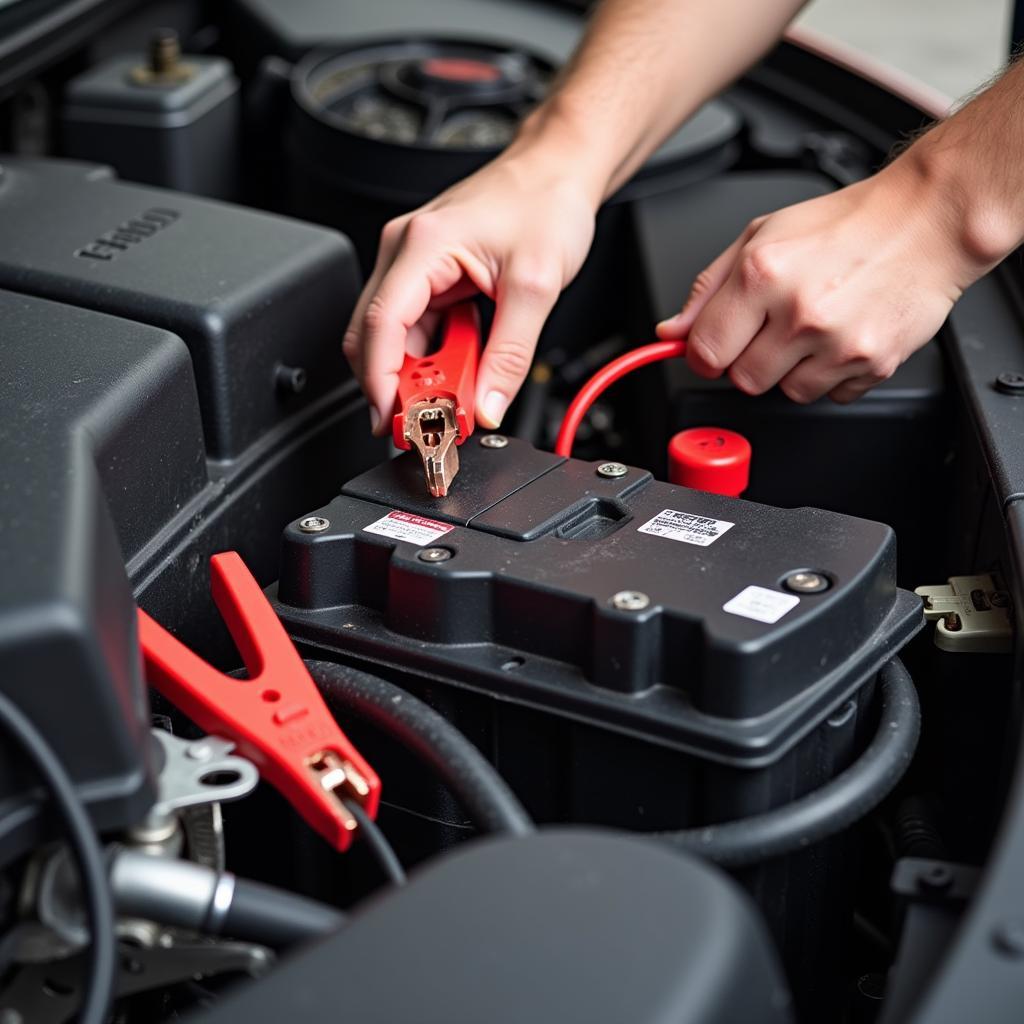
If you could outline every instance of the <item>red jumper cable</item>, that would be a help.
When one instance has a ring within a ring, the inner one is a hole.
[[[685,342],[676,340],[651,343],[629,351],[618,357],[596,372],[584,385],[568,407],[557,438],[554,450],[556,454],[569,458],[578,428],[591,406],[605,390],[628,373],[654,362],[682,356],[686,350]]]
[[[339,728],[270,603],[237,553],[228,551],[211,558],[211,592],[244,662],[249,678],[235,678],[218,671],[183,644],[142,610],[138,612],[139,631],[148,682],[204,731],[233,740],[239,753],[255,762],[262,776],[288,799],[307,823],[339,850],[347,850],[359,823],[345,801],[355,801],[372,820],[377,814],[381,789],[379,778]]]
[[[668,450],[669,480],[673,483],[699,490],[737,497],[748,487],[751,461],[751,445],[745,437],[733,431],[712,427],[699,427],[679,432],[670,439]],[[685,355],[686,343],[678,339],[648,344],[624,353],[596,372],[584,385],[570,404],[563,420],[554,448],[555,454],[570,458],[576,434],[580,424],[594,402],[607,388],[632,371],[652,363]]]

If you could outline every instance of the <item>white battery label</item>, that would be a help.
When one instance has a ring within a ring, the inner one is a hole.
[[[431,544],[454,529],[453,525],[408,513],[396,510],[363,528],[364,531],[420,546]]]
[[[699,546],[709,546],[736,524],[674,510],[666,509],[638,528],[639,532]]]
[[[800,602],[800,597],[754,585],[747,587],[722,606],[725,612],[772,625],[777,622]]]

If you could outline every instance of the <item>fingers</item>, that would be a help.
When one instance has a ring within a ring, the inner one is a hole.
[[[758,218],[750,223],[741,235],[706,268],[699,274],[692,284],[690,293],[680,313],[657,324],[656,332],[659,337],[669,339],[686,337],[696,319],[710,300],[726,282],[734,267],[741,251],[763,222],[764,218]]]
[[[476,408],[479,421],[485,428],[494,429],[499,426],[509,404],[521,386],[528,372],[540,333],[560,291],[561,280],[557,269],[541,260],[521,257],[511,263],[499,282],[495,316],[490,336],[482,357],[477,380]]]
[[[786,329],[787,325],[770,316],[759,332],[728,369],[728,376],[738,389],[750,395],[759,395],[769,390],[814,351],[815,339],[807,334],[792,336]]]
[[[848,404],[860,398],[880,382],[876,376],[872,375],[850,378],[828,392],[829,398],[839,404]]]
[[[417,221],[410,220],[401,239],[388,238],[392,248],[382,253],[360,300],[345,338],[343,349],[370,403],[372,428],[379,437],[386,434],[396,398],[399,373],[407,351],[421,354],[426,348],[437,322],[436,307],[447,301],[454,301],[475,289],[471,277],[452,253],[440,248],[423,228],[412,229],[427,218],[421,215]]]

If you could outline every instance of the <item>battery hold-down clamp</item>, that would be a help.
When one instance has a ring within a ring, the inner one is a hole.
[[[480,346],[480,330],[478,314],[474,304],[467,302],[455,306],[446,314],[440,348],[420,358],[407,354],[400,372],[396,407],[393,418],[393,439],[396,446],[403,450],[415,449],[422,460],[426,486],[434,498],[446,496],[459,469],[458,447],[473,433],[476,377]]]
[[[229,676],[212,667],[140,609],[138,614],[140,639],[148,682],[204,731],[233,741],[238,753],[254,762],[262,777],[286,797],[307,823],[339,850],[349,848],[359,823],[345,802],[356,801],[372,820],[377,814],[382,786],[378,777],[339,728],[278,617],[237,552],[225,552],[211,558],[211,592],[243,660],[249,678]]]

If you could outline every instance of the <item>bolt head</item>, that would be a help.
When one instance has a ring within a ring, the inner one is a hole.
[[[606,462],[599,465],[596,471],[598,475],[604,478],[613,479],[620,478],[628,474],[628,467],[621,463],[617,462]]]
[[[509,442],[506,436],[495,434],[488,434],[480,437],[480,445],[486,448],[495,449],[501,449],[507,447]]]
[[[649,596],[639,591],[625,590],[617,593],[611,598],[611,603],[614,608],[621,611],[639,611],[647,608],[650,604],[650,600]]]
[[[299,521],[298,527],[301,532],[308,533],[318,533],[323,532],[328,529],[330,525],[330,521],[324,517],[318,516],[307,516]]]
[[[813,571],[805,570],[792,573],[787,576],[783,582],[784,587],[794,593],[809,594],[819,593],[829,589],[831,583],[827,576]]]
[[[997,377],[995,383],[996,389],[1002,393],[1015,396],[1024,395],[1024,373],[1014,372],[1002,372]]]
[[[417,558],[423,562],[432,563],[437,563],[449,560],[453,557],[453,552],[446,548],[436,547],[422,549],[417,554]]]

